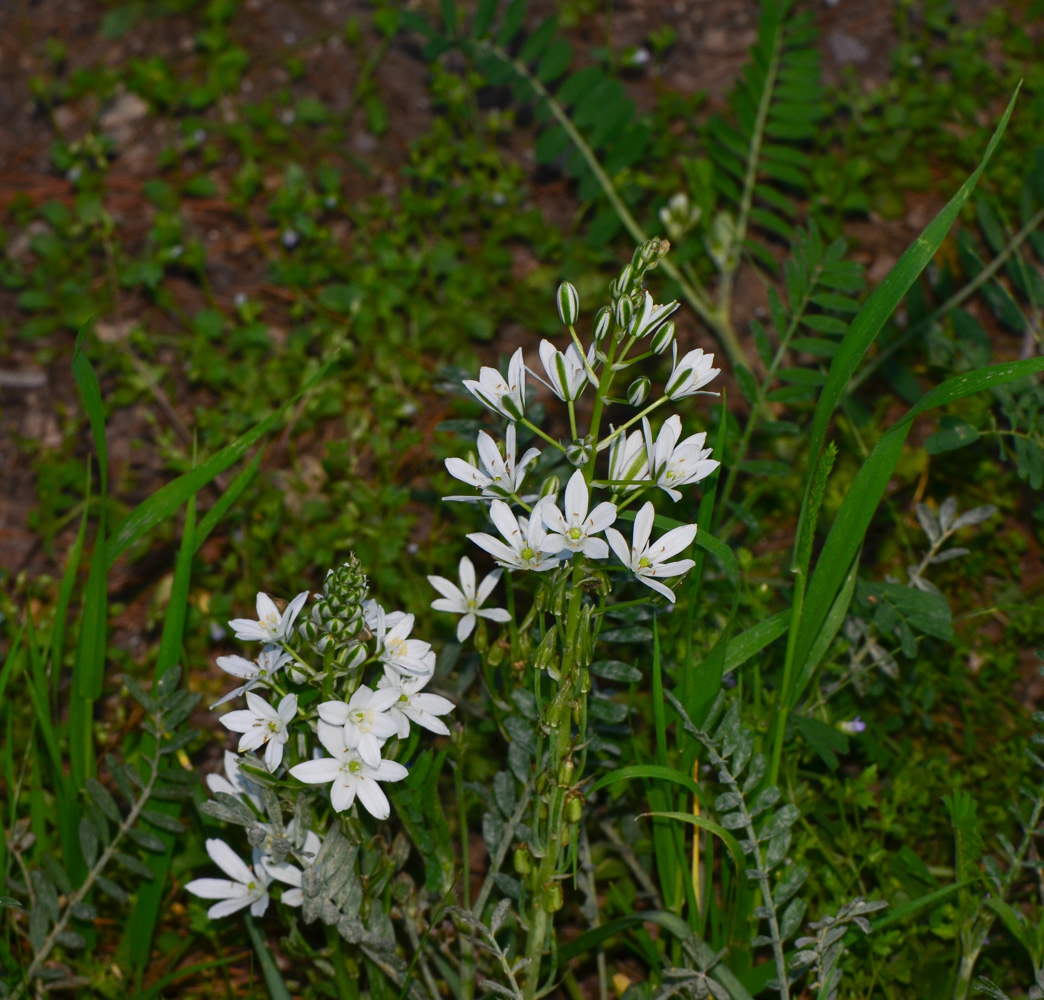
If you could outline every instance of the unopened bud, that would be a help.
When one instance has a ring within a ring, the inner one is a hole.
[[[646,399],[650,389],[651,383],[648,377],[642,376],[632,382],[627,391],[627,400],[630,405],[634,407],[638,407],[642,405]]]
[[[546,478],[541,485],[539,497],[542,499],[546,497],[551,497],[557,494],[560,489],[560,482],[559,477],[552,475]]]
[[[566,449],[566,459],[577,468],[586,465],[590,458],[594,447],[594,441],[590,435],[587,437],[573,441]]]
[[[674,340],[675,334],[675,322],[669,321],[663,325],[653,334],[650,344],[650,349],[655,353],[659,354],[666,351]]]
[[[564,325],[571,326],[576,323],[579,312],[579,303],[577,289],[569,282],[562,282],[558,288],[556,298],[559,315]]]
[[[614,283],[613,288],[614,294],[619,296],[628,297],[632,289],[634,277],[634,269],[632,264],[627,264],[621,271]],[[620,324],[625,326],[627,324]]]
[[[616,301],[614,308],[614,317],[619,328],[626,330],[630,324],[634,314],[634,306],[631,299],[625,295]]]
[[[596,316],[594,328],[594,338],[596,343],[601,343],[608,335],[612,326],[613,314],[610,306],[603,306],[599,311]]]

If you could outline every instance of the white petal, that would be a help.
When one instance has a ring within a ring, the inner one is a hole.
[[[460,592],[466,600],[473,599],[476,593],[476,576],[474,567],[470,559],[466,556],[461,558],[459,565],[459,576],[461,585]]]
[[[257,717],[253,712],[246,710],[236,710],[220,717],[219,721],[230,731],[244,733],[249,731],[257,721]]]
[[[470,484],[480,489],[488,485],[490,481],[488,477],[479,472],[476,468],[458,457],[450,457],[445,460],[446,467],[451,476],[459,480]]]
[[[386,796],[375,779],[361,778],[357,783],[356,791],[360,802],[373,817],[380,820],[388,819],[390,813],[390,804]]]
[[[646,502],[639,511],[635,518],[633,532],[633,547],[641,554],[647,547],[655,516],[654,505],[650,502]]]
[[[331,788],[331,804],[336,812],[342,812],[351,807],[355,799],[358,781],[343,774],[340,779],[334,782]]]
[[[258,675],[259,667],[255,662],[238,655],[220,656],[215,661],[221,669],[233,676],[244,679],[253,679]]]
[[[248,891],[245,885],[239,882],[225,879],[204,878],[191,881],[184,886],[185,890],[200,898],[207,899],[216,899],[237,898],[245,895]]]
[[[457,625],[456,632],[457,641],[461,643],[465,641],[475,628],[477,621],[476,615],[472,612],[465,615],[461,618]]]
[[[330,758],[323,758],[316,760],[303,762],[290,769],[289,773],[300,781],[311,784],[319,784],[335,781],[339,778],[342,768],[341,762]]]
[[[589,502],[589,496],[587,484],[582,470],[578,468],[569,479],[565,492],[565,509],[566,517],[572,522],[581,522],[586,518]]]
[[[630,566],[631,562],[631,552],[630,547],[623,535],[614,528],[610,527],[605,530],[606,537],[613,551],[625,566]]]
[[[478,587],[475,597],[477,605],[481,606],[490,595],[494,589],[502,574],[502,570],[495,570],[486,576]]]
[[[673,556],[687,548],[693,541],[697,533],[697,524],[691,524],[672,529],[665,534],[650,547],[655,557],[656,561]]]
[[[343,726],[348,719],[349,711],[349,705],[341,701],[328,701],[320,704],[317,710],[320,719],[334,726]]]
[[[206,849],[212,860],[229,876],[245,885],[255,881],[255,875],[242,859],[236,854],[228,844],[218,838],[211,838],[206,841]]]
[[[208,911],[208,917],[212,919],[217,919],[231,914],[245,908],[254,902],[253,896],[248,894],[234,899],[227,899],[212,906]]]

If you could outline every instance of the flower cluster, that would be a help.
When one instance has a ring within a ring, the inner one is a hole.
[[[316,595],[311,614],[297,624],[309,596],[305,591],[286,604],[259,592],[256,603],[257,619],[237,619],[228,623],[240,640],[264,643],[254,660],[238,655],[218,657],[217,666],[244,683],[219,700],[215,707],[243,694],[247,707],[222,714],[220,722],[239,736],[238,754],[262,753],[260,759],[226,754],[226,776],[210,775],[211,791],[230,796],[259,817],[256,826],[267,845],[280,844],[279,850],[256,846],[249,866],[223,840],[208,840],[208,853],[229,879],[194,879],[185,888],[203,898],[221,900],[208,911],[215,918],[249,906],[255,916],[265,912],[273,880],[290,886],[280,898],[289,905],[300,904],[303,870],[286,859],[291,851],[305,866],[323,844],[315,830],[296,830],[293,822],[277,830],[267,820],[259,787],[240,766],[247,759],[260,782],[263,773],[284,779],[287,775],[305,785],[330,785],[329,798],[335,813],[345,812],[357,802],[378,821],[389,818],[391,807],[381,783],[402,781],[408,769],[393,758],[398,741],[408,738],[412,724],[436,734],[449,734],[443,718],[455,708],[447,698],[423,690],[434,675],[436,656],[429,643],[412,636],[414,615],[388,611],[366,596],[365,578],[353,559],[328,575],[322,593]],[[462,562],[463,590],[454,606],[490,618],[504,613],[477,609],[493,585],[487,577],[476,594],[473,569],[468,577]],[[368,670],[375,674],[373,686],[363,682]],[[305,654],[305,642],[315,656]],[[394,740],[391,755],[385,745]]]
[[[574,328],[579,312],[579,297],[574,286],[564,282],[557,294],[558,311],[572,341],[562,351],[546,339],[538,347],[542,373],[526,368],[521,347],[511,356],[506,377],[495,368],[483,367],[478,379],[462,383],[477,400],[508,423],[502,449],[490,433],[480,430],[476,443],[478,462],[454,457],[446,460],[447,472],[477,492],[445,499],[485,502],[495,533],[480,531],[467,536],[507,570],[548,573],[580,556],[593,561],[607,561],[611,552],[636,580],[673,602],[676,594],[662,581],[679,577],[695,564],[691,558],[678,558],[695,540],[696,524],[675,526],[654,539],[655,505],[648,497],[634,515],[630,541],[617,525],[626,507],[656,488],[677,502],[682,487],[700,482],[717,469],[703,431],[683,437],[681,416],[671,415],[654,431],[650,418],[663,404],[697,394],[719,374],[712,355],[695,348],[679,358],[672,315],[679,303],[657,305],[642,285],[644,275],[666,251],[666,244],[654,241],[641,247],[613,285],[613,302],[596,316],[592,342],[585,348]],[[457,636],[462,640],[473,630],[477,615],[499,621],[502,612],[477,610],[492,588],[490,577],[476,592],[472,565],[461,563],[461,590],[439,577],[429,578],[444,596],[432,607],[464,615]],[[557,442],[526,418],[528,374],[567,406],[573,440]],[[659,398],[647,403],[651,381],[645,375],[632,382],[624,400],[613,395],[617,375],[651,354],[661,354],[671,347],[672,367]],[[548,478],[538,494],[523,494],[523,480],[535,469],[554,471],[557,459],[531,446],[517,459],[519,429],[523,427],[558,451],[561,464],[574,466],[560,501],[556,478]],[[630,405],[640,410],[616,428],[602,426],[609,405]],[[578,404],[588,387],[593,388],[588,434],[578,433]],[[605,470],[598,470],[602,453],[606,453]]]

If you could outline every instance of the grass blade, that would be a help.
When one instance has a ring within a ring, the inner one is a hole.
[[[248,931],[260,964],[264,978],[272,1000],[293,1000],[291,995],[282,977],[268,948],[263,934],[251,914],[246,914],[245,919]]]

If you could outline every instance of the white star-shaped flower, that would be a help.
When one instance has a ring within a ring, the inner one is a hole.
[[[258,593],[256,601],[257,621],[246,619],[237,619],[229,621],[229,626],[234,629],[237,639],[251,641],[260,641],[277,644],[287,638],[300,611],[308,596],[308,592],[304,591],[296,596],[281,613],[273,600],[266,593]]]
[[[666,597],[673,603],[676,599],[674,593],[658,579],[678,576],[686,572],[696,564],[693,559],[684,559],[673,562],[666,561],[686,548],[691,544],[697,533],[697,524],[685,525],[672,529],[655,542],[649,541],[655,516],[654,505],[648,501],[638,512],[634,522],[632,541],[630,547],[620,532],[613,528],[607,529],[606,533],[610,546],[623,563],[631,569],[639,581]]]
[[[375,654],[379,661],[407,674],[420,674],[427,670],[427,655],[431,650],[431,644],[421,640],[409,638],[415,619],[413,614],[393,613],[387,616],[383,609],[378,606],[373,631],[377,643]]]
[[[381,760],[376,768],[368,765],[355,750],[344,747],[343,727],[329,724],[319,720],[318,733],[320,741],[331,756],[301,763],[290,769],[290,774],[304,783],[315,784],[331,783],[331,803],[335,811],[342,812],[351,807],[357,797],[365,809],[378,820],[387,819],[390,814],[390,804],[379,782],[403,780],[408,774],[407,768],[395,761]]]
[[[434,733],[447,735],[450,731],[438,716],[445,715],[454,710],[454,704],[444,697],[428,693],[421,693],[421,689],[429,682],[431,676],[403,677],[386,668],[385,676],[378,680],[378,689],[394,691],[397,696],[389,711],[390,716],[397,722],[399,738],[408,738],[410,721]]]
[[[500,565],[508,568],[541,572],[553,569],[558,560],[542,546],[547,535],[537,504],[527,522],[525,518],[517,519],[506,503],[493,499],[490,509],[490,517],[507,544],[485,532],[470,533],[466,536],[483,549],[491,553]]]
[[[679,362],[677,356],[677,343],[672,344],[673,369],[665,387],[665,395],[673,401],[696,393],[720,373],[720,369],[713,368],[714,355],[704,353],[702,349],[693,350],[684,355]]]
[[[549,532],[542,544],[545,551],[557,553],[565,551],[571,553],[581,552],[592,559],[608,558],[609,550],[605,541],[593,536],[602,532],[616,520],[617,506],[609,502],[601,502],[588,515],[589,491],[582,469],[577,469],[568,481],[565,492],[564,513],[552,502],[542,503],[539,507],[541,516]]]
[[[516,432],[514,424],[509,424],[506,435],[505,455],[502,457],[494,439],[484,431],[479,432],[476,441],[479,459],[485,472],[458,457],[447,458],[445,464],[448,472],[457,479],[473,486],[481,492],[481,496],[449,496],[442,498],[451,501],[479,501],[484,499],[505,498],[518,494],[530,465],[539,458],[540,452],[535,448],[528,449],[516,464]]]
[[[247,692],[248,709],[231,712],[221,717],[222,724],[232,731],[242,733],[238,748],[239,753],[265,746],[264,760],[269,771],[274,772],[281,762],[284,746],[288,739],[287,727],[297,714],[297,695],[292,693],[285,695],[276,710],[255,693]]]
[[[238,655],[233,655],[218,657],[216,661],[220,668],[235,677],[245,679],[247,683],[231,691],[210,706],[211,710],[258,686],[267,686],[271,678],[290,661],[291,656],[275,646],[268,646],[262,650],[255,662]]]
[[[496,608],[482,609],[482,605],[492,592],[501,575],[501,570],[493,570],[476,588],[476,573],[471,560],[465,555],[459,562],[460,588],[442,576],[429,575],[427,579],[443,596],[432,602],[431,607],[436,610],[463,615],[457,626],[457,640],[462,643],[476,627],[477,616],[498,622],[505,622],[511,619],[507,610]]]
[[[249,906],[252,915],[260,917],[266,912],[269,900],[268,889],[269,879],[260,863],[256,871],[246,864],[224,841],[215,838],[206,840],[206,849],[211,858],[230,878],[226,879],[207,878],[193,880],[185,886],[186,890],[201,898],[222,900],[208,910],[208,916],[213,919],[225,916]]]
[[[654,304],[651,294],[647,290],[641,305],[632,318],[628,331],[631,336],[642,337],[652,332],[659,326],[679,307],[679,303],[675,301],[658,306]]]
[[[564,352],[558,351],[551,342],[545,339],[540,344],[539,355],[547,376],[546,384],[557,397],[564,401],[576,401],[589,381],[596,385],[587,368],[593,365],[595,354],[593,345],[589,351],[585,362],[584,356],[575,344],[570,344]]]
[[[465,379],[462,384],[481,402],[493,411],[504,416],[513,422],[521,419],[524,413],[525,395],[525,369],[521,347],[510,358],[507,380],[497,369],[485,366],[480,369],[480,376],[478,380]]]
[[[364,762],[372,767],[377,767],[381,761],[380,750],[386,740],[398,731],[397,722],[387,713],[396,698],[393,692],[374,690],[363,684],[353,694],[348,702],[338,701],[323,702],[318,707],[318,716],[325,722],[343,727],[345,747],[358,751]]]
[[[713,449],[705,448],[706,432],[692,435],[680,442],[681,421],[679,416],[675,415],[664,422],[654,442],[648,420],[643,417],[643,429],[651,477],[652,481],[676,501],[683,495],[674,487],[698,482],[710,475],[721,464],[716,460],[709,459]]]
[[[242,774],[239,767],[239,757],[230,750],[225,750],[224,756],[225,770],[225,776],[215,773],[211,773],[206,776],[206,782],[212,793],[223,792],[240,799],[247,798],[259,811],[262,807],[261,797],[257,785]]]

